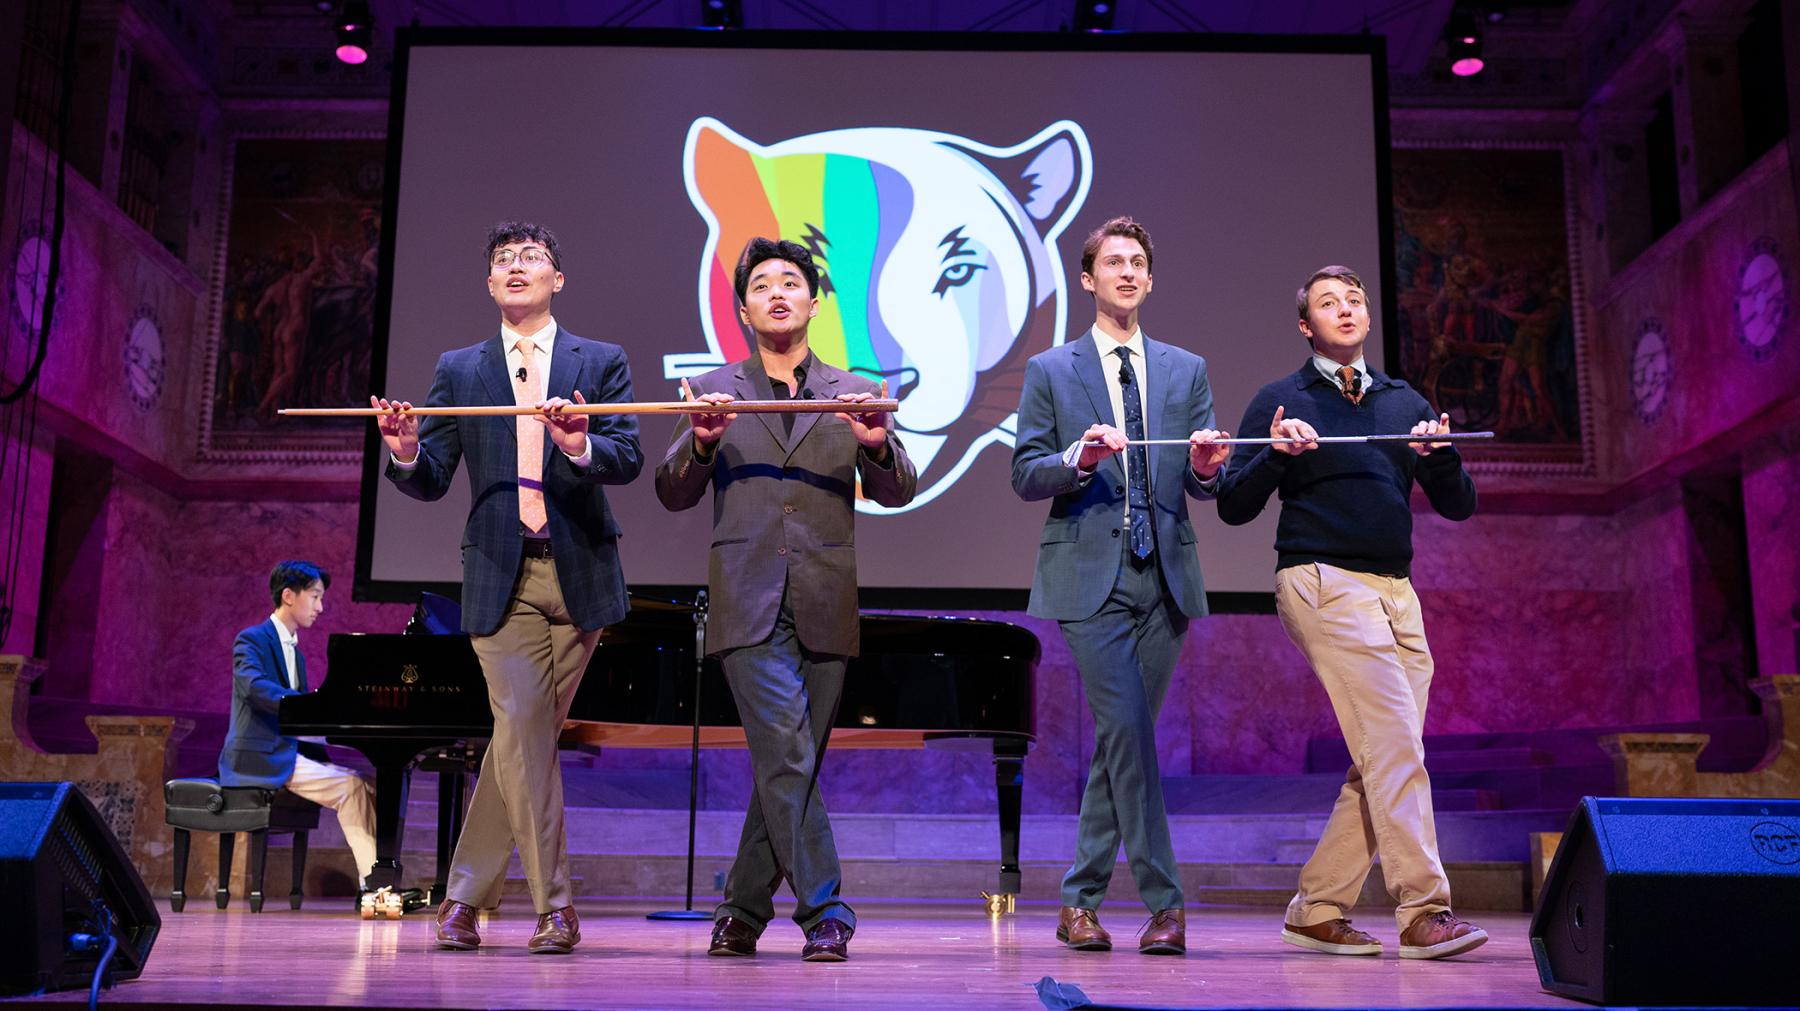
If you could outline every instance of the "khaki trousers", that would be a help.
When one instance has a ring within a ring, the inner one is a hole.
[[[1433,669],[1418,600],[1408,579],[1360,573],[1322,564],[1306,564],[1277,571],[1276,608],[1289,638],[1301,649],[1326,690],[1350,752],[1352,764],[1317,847],[1301,871],[1298,890],[1287,908],[1286,921],[1306,927],[1346,915],[1359,895],[1376,855],[1380,856],[1388,891],[1397,900],[1396,921],[1402,932],[1419,916],[1450,908],[1449,885],[1439,857],[1429,780],[1424,763],[1422,728]]]
[[[297,796],[334,810],[358,871],[360,884],[373,868],[377,854],[373,833],[376,821],[373,786],[355,771],[335,764],[318,762],[297,754],[293,774],[285,788]]]
[[[565,836],[563,790],[557,745],[562,723],[601,631],[584,631],[574,625],[566,609],[552,559],[525,558],[507,616],[494,634],[470,637],[483,670],[494,718],[494,732],[484,756],[465,825],[457,844],[447,882],[447,898],[479,908],[497,907],[511,853],[517,848],[537,914],[541,915],[572,904]]]

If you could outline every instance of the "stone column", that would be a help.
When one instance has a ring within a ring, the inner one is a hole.
[[[1650,245],[1652,238],[1648,209],[1650,205],[1649,180],[1645,163],[1644,130],[1650,116],[1649,109],[1596,106],[1584,111],[1581,123],[1592,218],[1599,224],[1599,242],[1605,253],[1606,276],[1592,278],[1593,290],[1599,290],[1609,278]]]
[[[1619,795],[1631,797],[1693,797],[1699,795],[1696,765],[1698,755],[1710,741],[1710,735],[1699,733],[1619,733],[1600,736],[1599,745],[1614,759],[1615,787]]]
[[[1781,0],[1780,21],[1784,27],[1784,63],[1786,75],[1790,177],[1796,206],[1800,206],[1800,157],[1794,157],[1795,150],[1800,148],[1800,0]]]
[[[28,726],[30,687],[45,672],[42,659],[14,654],[0,655],[0,721],[0,779],[26,779],[26,765],[43,750],[35,744]]]
[[[1653,43],[1669,59],[1676,142],[1681,215],[1685,220],[1744,167],[1744,139],[1736,44],[1747,23],[1740,18],[1700,18],[1678,13]]]

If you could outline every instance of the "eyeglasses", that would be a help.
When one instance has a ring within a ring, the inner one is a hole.
[[[493,252],[490,262],[493,267],[502,268],[511,266],[516,258],[528,266],[535,266],[548,262],[553,262],[550,253],[541,247],[528,246],[518,251],[508,248],[499,248]]]

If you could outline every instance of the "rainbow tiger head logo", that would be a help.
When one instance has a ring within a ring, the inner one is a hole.
[[[1089,192],[1092,158],[1085,132],[1072,121],[1057,121],[1013,147],[995,147],[965,137],[919,129],[872,127],[813,133],[765,146],[752,142],[712,117],[691,124],[684,149],[687,193],[709,229],[699,268],[698,294],[708,351],[665,355],[665,379],[692,375],[748,356],[755,340],[738,320],[732,280],[737,255],[751,237],[785,238],[808,246],[820,268],[820,310],[809,328],[809,343],[821,360],[874,379],[885,379],[900,404],[895,421],[920,472],[919,493],[908,509],[922,506],[952,486],[985,447],[997,442],[1011,446],[1026,358],[1062,341],[1067,311],[1066,282],[1056,242]],[[861,500],[857,508],[870,512],[890,511]]]

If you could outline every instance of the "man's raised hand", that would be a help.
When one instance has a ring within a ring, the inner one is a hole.
[[[377,416],[378,429],[389,452],[397,460],[408,463],[417,457],[419,418],[410,413],[413,404],[403,401],[391,401],[372,395],[370,399],[371,407],[387,413]]]
[[[1303,452],[1318,448],[1318,433],[1310,424],[1300,419],[1284,417],[1285,406],[1278,406],[1271,423],[1269,434],[1272,439],[1293,441],[1280,441],[1273,443],[1272,449],[1290,455],[1298,455]]]

